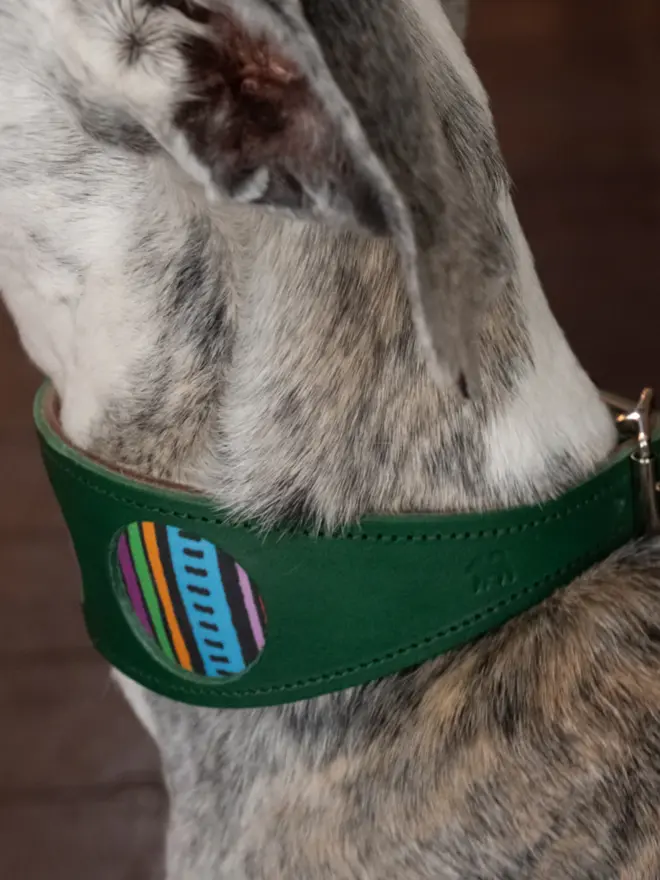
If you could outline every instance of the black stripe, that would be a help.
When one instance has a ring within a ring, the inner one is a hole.
[[[166,527],[156,524],[157,543],[166,580],[170,589],[170,594],[176,618],[185,644],[189,652],[193,671],[201,675],[205,675],[205,668],[191,628],[179,590],[172,566]]]
[[[143,530],[143,523],[138,526],[138,532],[144,556],[149,572],[154,592],[156,596],[165,633],[172,652],[172,655],[178,663],[173,637],[170,629],[165,610],[155,576],[151,565],[151,561],[148,553]]]
[[[190,548],[186,547],[183,550],[184,555],[197,559],[203,558],[204,554],[202,550],[194,550]]]
[[[189,566],[184,566],[186,573],[196,576],[203,577],[208,577],[208,572],[206,569]]]
[[[212,606],[203,606],[197,603],[193,603],[193,608],[200,613],[212,615],[214,610]]]
[[[198,595],[202,596],[207,597],[211,595],[211,591],[205,588],[195,586],[191,585],[187,585],[186,589],[192,594]]]
[[[197,543],[201,543],[202,539],[194,533],[188,532],[184,530],[178,530],[181,538],[185,540]]]
[[[200,621],[199,623],[200,627],[217,632],[218,632],[219,627],[215,624],[209,623],[205,621]]]
[[[236,630],[245,665],[248,666],[256,660],[259,655],[259,651],[253,635],[248,615],[244,605],[243,597],[234,562],[231,558],[218,549],[217,554],[223,583],[234,626]]]
[[[224,643],[220,641],[211,639],[204,638],[204,642],[207,646],[221,649],[222,651],[224,648]]]

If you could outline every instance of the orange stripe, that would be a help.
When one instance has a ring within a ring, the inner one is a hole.
[[[167,582],[160,557],[157,543],[155,525],[144,521],[141,525],[146,549],[153,578],[156,584],[163,607],[175,650],[181,666],[188,671],[192,671],[192,664],[189,652],[182,636],[172,603]]]

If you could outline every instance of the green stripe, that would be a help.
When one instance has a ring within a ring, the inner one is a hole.
[[[157,639],[162,650],[169,659],[175,660],[169,641],[161,613],[158,599],[148,563],[145,554],[138,524],[134,523],[128,526],[128,536],[131,553],[144,598]]]

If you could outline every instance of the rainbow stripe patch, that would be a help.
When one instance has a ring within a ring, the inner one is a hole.
[[[213,544],[193,533],[153,522],[131,523],[120,535],[117,550],[118,563],[126,591],[136,617],[147,636],[153,640],[167,659],[188,671],[207,677],[227,677],[241,673],[257,660],[265,646],[265,614],[263,604],[253,583],[238,563]]]

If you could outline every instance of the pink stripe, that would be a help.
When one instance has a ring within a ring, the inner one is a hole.
[[[264,648],[265,642],[264,633],[255,603],[251,585],[248,577],[245,571],[236,563],[236,568],[243,596],[245,607],[247,611],[256,645],[260,651]]]

